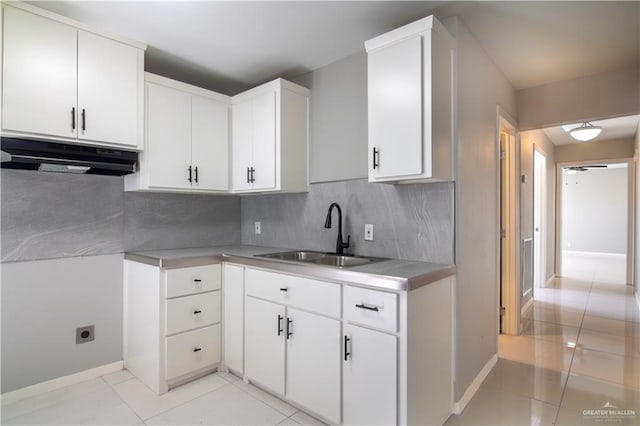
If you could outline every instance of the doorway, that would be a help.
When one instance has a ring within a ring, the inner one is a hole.
[[[631,223],[630,182],[632,178],[628,161],[615,162],[566,164],[559,165],[559,194],[561,210],[559,237],[560,276],[604,283],[625,285],[631,282],[629,263],[631,260],[629,255]]]

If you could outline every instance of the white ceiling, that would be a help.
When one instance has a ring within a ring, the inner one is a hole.
[[[225,93],[232,94],[277,76],[290,77],[318,68],[362,50],[365,40],[435,12],[441,18],[456,15],[462,19],[515,88],[520,89],[640,64],[640,2],[592,1],[552,2],[541,1],[525,2],[321,1],[259,2],[237,1],[116,1],[32,1],[31,3],[102,30],[148,43],[145,69]]]
[[[593,141],[602,141],[609,140],[630,138],[634,137],[637,131],[640,120],[640,115],[634,115],[632,116],[620,117],[602,120],[593,121],[589,122],[595,126],[599,126],[603,128],[601,134]],[[563,145],[583,143],[572,138],[561,126],[542,129],[551,142],[556,146]],[[582,123],[574,123],[579,126]]]

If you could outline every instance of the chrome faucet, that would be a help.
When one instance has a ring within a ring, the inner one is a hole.
[[[350,235],[347,236],[347,242],[345,243],[343,242],[342,231],[342,212],[340,206],[335,202],[330,205],[325,222],[324,227],[328,229],[332,227],[332,213],[334,206],[338,212],[338,235],[336,245],[336,254],[344,254],[344,249],[348,248],[350,244]]]

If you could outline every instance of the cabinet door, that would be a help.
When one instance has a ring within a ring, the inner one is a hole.
[[[92,141],[113,143],[137,148],[138,142],[138,85],[141,81],[142,71],[138,67],[138,49],[128,45],[79,30],[78,37],[78,89],[79,139]]]
[[[146,88],[147,121],[146,132],[147,143],[145,155],[148,155],[149,173],[150,186],[173,188],[190,188],[189,178],[191,135],[191,99],[190,95],[168,87],[147,83]]]
[[[193,167],[197,169],[197,174],[194,169],[194,177],[193,188],[228,191],[228,154],[229,134],[228,129],[229,107],[226,103],[198,96],[192,96],[191,110],[192,114],[191,163]]]
[[[343,424],[356,425],[384,424],[386,425],[397,424],[397,340],[395,336],[351,325],[345,324],[344,333],[347,340],[342,359],[346,359],[343,363]]]
[[[287,344],[287,398],[326,418],[335,424],[340,424],[340,360],[341,338],[339,321],[293,309],[287,308],[287,317],[291,322]]]
[[[249,180],[248,168],[253,167],[252,162],[252,101],[248,100],[233,105],[232,110],[232,188],[235,190],[244,190],[251,189],[252,185]]]
[[[244,327],[244,268],[232,265],[224,265],[223,295],[224,301],[224,362],[226,367],[238,373],[242,374],[244,361],[243,357]]]
[[[3,54],[3,76],[2,123],[5,130],[76,139],[77,121],[74,129],[73,123],[77,116],[77,93],[76,89],[77,75],[77,30],[54,21],[13,8],[4,7]]]
[[[246,297],[245,306],[245,376],[276,393],[284,396],[285,390],[285,347],[284,343],[285,335],[285,308],[280,305],[260,300],[250,297]]]
[[[276,185],[276,115],[275,94],[274,90],[266,93],[259,95],[252,99],[253,145],[253,166],[255,170],[254,175],[253,189],[257,190],[268,189],[274,189]]]
[[[388,178],[421,174],[423,161],[423,140],[422,125],[423,121],[422,52],[422,38],[417,36],[368,53],[368,102],[369,176],[370,180],[384,180]],[[431,111],[424,111],[424,115],[430,115]],[[430,93],[423,93],[427,98]],[[375,159],[373,153],[376,149]]]

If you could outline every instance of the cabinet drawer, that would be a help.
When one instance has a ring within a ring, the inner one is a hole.
[[[170,380],[181,376],[202,368],[216,364],[220,361],[220,324],[166,338],[166,380]]]
[[[368,326],[392,332],[397,332],[397,294],[349,286],[345,286],[344,293],[344,316],[346,320]]]
[[[166,301],[166,316],[165,329],[166,335],[169,335],[220,322],[220,291],[216,291],[199,294],[172,299]]]
[[[333,283],[288,275],[257,270],[247,268],[245,274],[245,284],[246,294],[290,306],[308,310],[339,318],[340,314],[340,285]]]
[[[177,269],[172,269],[166,270],[166,278],[165,297],[169,298],[215,290],[221,288],[221,267],[219,263],[215,265],[209,265]]]

